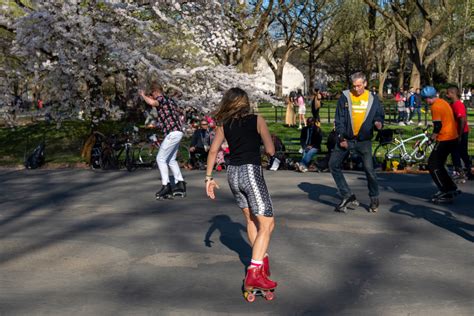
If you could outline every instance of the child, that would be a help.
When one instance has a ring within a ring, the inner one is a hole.
[[[275,151],[271,137],[264,119],[260,116],[252,114],[248,94],[240,88],[232,88],[225,93],[215,116],[218,125],[216,130],[216,134],[208,154],[206,180],[206,192],[211,199],[215,199],[215,188],[219,188],[212,176],[212,171],[215,164],[217,154],[225,138],[230,149],[229,164],[227,171],[229,185],[238,205],[242,210],[247,222],[247,233],[252,249],[252,259],[244,282],[245,290],[250,291],[254,289],[271,290],[276,287],[277,283],[269,279],[270,272],[267,251],[274,226],[273,207],[263,176],[263,172],[260,161],[260,145],[262,141],[268,155],[273,156]]]

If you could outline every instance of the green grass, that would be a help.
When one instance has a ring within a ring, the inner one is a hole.
[[[48,124],[44,122],[38,122],[12,128],[0,128],[0,165],[15,165],[23,163],[25,155],[41,142],[42,138],[45,137],[46,143],[46,162],[53,163],[73,163],[82,161],[80,155],[82,147],[90,132],[90,123],[82,121],[65,121],[58,127],[54,124]],[[301,132],[296,128],[290,128],[283,126],[286,108],[280,107],[274,107],[270,104],[264,103],[259,105],[258,112],[266,118],[270,132],[275,134],[282,139],[299,138]],[[325,136],[323,142],[322,151],[326,150],[325,146],[326,138],[332,128],[336,101],[325,101],[320,113],[322,122],[321,127]],[[106,135],[122,133],[127,124],[126,122],[103,122],[98,130]],[[386,127],[399,129],[403,131],[404,138],[420,133],[420,130],[412,126],[401,127],[389,122],[393,116],[386,110]],[[183,139],[178,158],[181,162],[188,159],[187,147],[189,147],[190,139]],[[472,128],[469,146],[469,154],[474,156],[474,128]],[[470,122],[474,122],[474,109],[468,108],[468,118]]]
[[[65,121],[60,126],[43,122],[39,122],[13,128],[0,128],[0,142],[3,144],[0,147],[0,165],[13,165],[23,163],[25,155],[33,150],[44,138],[46,144],[45,155],[47,163],[70,163],[83,161],[80,156],[82,147],[90,132],[90,124],[82,121]],[[116,122],[106,122],[100,126],[99,130],[105,134],[118,133],[124,128],[124,123]]]
[[[286,108],[272,105],[268,103],[263,103],[259,105],[258,112],[260,114],[266,119],[271,133],[276,135],[282,139],[291,138],[296,138],[300,136],[300,131],[296,128],[289,128],[284,126],[286,110]],[[396,118],[395,102],[385,102],[385,128],[396,129],[402,131],[402,138],[406,139],[417,134],[421,133],[421,128],[414,126],[400,126],[395,122]],[[333,126],[332,122],[334,119],[336,101],[325,101],[323,106],[320,111],[321,125],[324,135],[322,150],[326,150],[325,146],[326,138]],[[474,156],[474,126],[471,125],[471,127],[468,150],[471,156]],[[470,123],[474,122],[474,109],[468,107],[468,119]],[[429,124],[431,121],[431,117],[429,113],[426,113],[426,120]],[[306,118],[312,113],[308,111],[309,107],[308,105]],[[422,120],[424,123],[425,117],[425,113],[422,113]],[[373,146],[375,147],[378,143],[374,142]]]
[[[0,128],[0,161],[0,165],[3,166],[23,164],[26,155],[30,153],[44,138],[46,144],[45,153],[46,163],[75,163],[84,161],[80,155],[83,146],[91,131],[89,123],[82,121],[65,121],[59,126],[42,122],[38,122],[12,128]],[[129,124],[125,122],[110,122],[102,122],[97,130],[108,136],[112,134],[121,135]],[[190,139],[183,139],[178,156],[183,160],[188,160],[187,148],[189,147]],[[149,131],[143,131],[143,139]]]

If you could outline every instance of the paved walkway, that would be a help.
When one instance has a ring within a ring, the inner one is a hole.
[[[366,212],[368,201],[363,173],[347,173],[348,180],[362,203],[361,207],[347,215],[335,213],[333,209],[338,200],[330,174],[279,172],[265,174],[277,213],[277,225],[271,247],[272,277],[280,283],[274,301],[268,302],[260,298],[252,304],[245,302],[240,293],[245,265],[249,260],[250,248],[246,241],[242,217],[232,198],[223,173],[216,175],[221,187],[217,201],[209,201],[204,194],[203,172],[186,172],[189,194],[186,199],[159,202],[153,199],[158,185],[158,172],[148,170],[109,172],[95,172],[87,170],[25,171],[4,171],[0,172],[0,315],[48,314],[59,315],[212,315],[216,314],[253,315],[472,315],[474,310],[474,189],[472,182],[461,187],[464,192],[452,205],[432,205],[425,200],[435,189],[428,175],[380,174],[381,210],[377,215]],[[213,242],[209,248],[204,245],[206,234]]]

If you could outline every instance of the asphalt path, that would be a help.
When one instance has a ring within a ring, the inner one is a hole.
[[[427,200],[436,190],[428,175],[379,174],[381,208],[377,215],[367,212],[369,201],[364,173],[346,172],[348,182],[362,205],[348,214],[334,213],[333,208],[339,200],[331,175],[327,173],[264,172],[276,213],[276,227],[271,244],[270,254],[272,278],[279,282],[274,301],[266,301],[260,297],[252,304],[243,299],[241,289],[245,266],[249,262],[251,250],[247,241],[243,218],[228,188],[224,172],[215,175],[221,186],[215,201],[207,199],[204,192],[204,172],[193,171],[184,173],[189,188],[187,198],[168,201],[156,201],[153,196],[159,187],[159,173],[155,170],[120,171],[62,170],[0,170],[0,315],[358,315],[474,315],[474,189],[472,182],[459,186],[463,193],[452,204],[434,205]],[[204,241],[208,236],[213,241],[208,248]]]

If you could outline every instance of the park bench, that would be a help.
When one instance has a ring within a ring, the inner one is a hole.
[[[278,151],[276,153],[277,157],[280,156],[285,156],[286,158],[291,160],[295,162],[299,162],[302,156],[300,138],[283,138],[282,142],[284,146],[284,150]],[[313,161],[317,162],[325,157],[328,151],[324,151],[322,147],[322,150],[315,155],[314,154]]]

